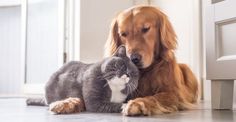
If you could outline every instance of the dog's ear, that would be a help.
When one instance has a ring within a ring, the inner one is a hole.
[[[162,46],[168,50],[175,50],[177,45],[177,39],[176,34],[169,20],[168,21],[168,17],[165,14],[161,12],[160,15],[161,16],[160,19],[161,21],[159,23],[160,33],[160,37]]]
[[[177,46],[177,37],[175,32],[168,18],[164,13],[157,9],[156,8],[157,19],[157,23],[158,37],[159,35],[157,42],[159,43],[158,45],[155,54],[156,52],[158,58],[161,57],[165,59],[166,60],[170,60],[168,59],[173,58],[173,53],[172,55],[173,50],[175,50]]]
[[[105,45],[105,55],[106,57],[109,56],[113,55],[116,51],[117,49],[121,44],[121,40],[119,36],[118,29],[118,24],[116,18],[114,19],[113,20],[111,24],[109,35]]]

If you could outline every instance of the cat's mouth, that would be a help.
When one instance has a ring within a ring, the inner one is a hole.
[[[123,82],[128,83],[130,79],[128,74],[125,74],[120,77],[123,81]]]
[[[121,87],[125,88],[125,85],[129,83],[130,79],[125,73],[124,75],[123,75],[119,77],[116,76],[109,80],[108,79],[108,83],[111,87],[112,86],[119,88],[123,88]]]

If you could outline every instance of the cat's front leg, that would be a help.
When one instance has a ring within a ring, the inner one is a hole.
[[[57,114],[67,114],[72,113],[81,112],[85,110],[85,108],[83,100],[82,100],[79,98],[74,98],[70,97],[68,98],[63,100],[57,101],[54,102],[49,105],[49,109],[52,113]]]
[[[121,113],[122,109],[124,105],[125,104],[120,103],[106,102],[101,102],[103,103],[95,104],[91,104],[86,106],[86,110],[92,112],[107,113]]]

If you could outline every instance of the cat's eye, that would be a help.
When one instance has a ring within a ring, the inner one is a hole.
[[[141,31],[143,32],[141,33],[147,33],[150,29],[150,27],[143,27]]]

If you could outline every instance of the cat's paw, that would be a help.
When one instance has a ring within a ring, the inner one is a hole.
[[[84,106],[82,101],[78,98],[67,98],[67,99],[59,101],[54,102],[49,105],[49,109],[52,113],[57,114],[66,114],[71,113],[80,112],[84,110]]]
[[[130,100],[126,105],[125,103],[122,107],[123,110],[122,111],[123,115],[130,116],[146,115],[151,115],[151,113],[149,109],[148,109],[143,101],[139,100],[135,100],[137,99],[133,100]]]

